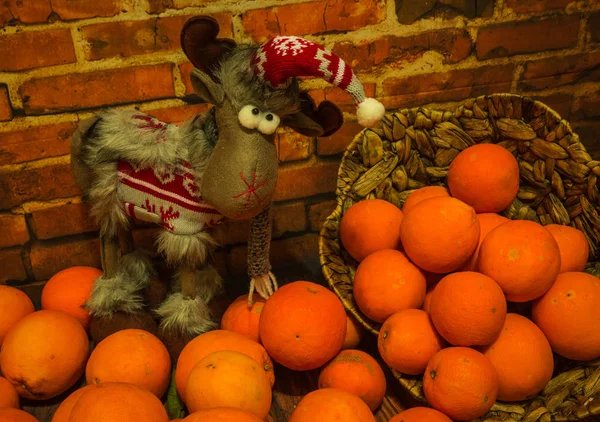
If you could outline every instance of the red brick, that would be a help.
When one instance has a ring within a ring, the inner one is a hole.
[[[0,56],[4,58],[0,63],[0,71],[18,71],[36,68],[70,63],[74,63],[76,59],[71,35],[69,29],[59,29],[47,31],[30,31],[17,33],[9,35],[0,35]]]
[[[272,266],[275,271],[284,266],[296,264],[318,259],[318,235],[311,233],[295,237],[272,241],[270,248],[270,261]],[[236,246],[231,249],[228,258],[229,269],[232,276],[238,276],[247,274],[247,246]]]
[[[572,127],[574,132],[579,135],[581,142],[583,143],[587,150],[594,160],[600,160],[600,121],[594,120],[577,120],[572,122]]]
[[[8,3],[4,2],[5,3],[0,3],[0,29],[10,23],[17,23],[16,19],[13,16],[8,6]]]
[[[306,208],[304,202],[296,202],[294,203],[279,204],[274,207],[273,216],[273,238],[277,238],[287,233],[301,232],[306,230],[307,221],[306,216]]]
[[[405,63],[412,63],[429,51],[435,51],[442,55],[445,63],[456,63],[468,57],[472,48],[472,43],[468,32],[463,29],[446,29],[427,32],[408,37],[387,36],[373,41],[366,41],[355,45],[348,41],[337,42],[332,50],[346,61],[356,71],[370,70],[380,66],[388,66],[394,68],[403,67]]]
[[[551,10],[559,9],[563,9],[574,0],[506,0],[505,5],[510,8],[516,12],[520,13],[541,12]]]
[[[75,204],[68,204],[32,212],[32,227],[35,237],[42,240],[71,235],[90,232],[98,230],[98,226],[95,224],[94,220],[89,214],[90,209],[89,205],[81,203]]]
[[[355,121],[346,119],[343,125],[337,132],[330,136],[326,137],[317,138],[317,154],[324,156],[338,154],[344,152],[347,147],[358,133],[365,129]]]
[[[331,215],[336,206],[336,200],[331,200],[329,201],[323,202],[311,205],[309,211],[310,229],[314,231],[320,232],[326,219]]]
[[[395,108],[401,108],[437,102],[455,101],[467,98],[494,93],[510,91],[514,68],[512,64],[493,66],[485,66],[476,68],[455,70],[443,73],[430,73],[412,76],[405,78],[389,78],[384,81],[383,86],[384,97],[383,102],[386,107]]]
[[[0,85],[0,121],[6,121],[12,119],[13,115],[7,88],[6,85]]]
[[[596,90],[590,89],[582,95],[576,98],[575,99],[573,105],[573,119],[591,119],[600,117],[600,88],[596,88]],[[597,135],[600,139],[600,134]]]
[[[180,34],[184,23],[191,16],[178,16],[138,21],[132,21],[112,22],[90,25],[83,27],[82,32],[84,40],[88,43],[89,48],[86,52],[86,59],[94,60],[119,56],[126,57],[163,51],[173,51],[180,50]],[[221,13],[219,14],[211,15],[219,21],[221,29],[219,35],[221,37],[232,37],[232,19],[230,13]]]
[[[314,139],[298,133],[289,129],[284,130],[280,130],[277,135],[276,145],[277,149],[278,158],[280,162],[290,161],[304,159],[308,157],[312,154],[314,147]]]
[[[20,248],[15,248],[9,249],[0,250],[0,284],[4,284],[8,281],[22,281],[27,279],[27,274],[23,260],[22,254],[26,254],[24,250]]]
[[[148,12],[152,14],[157,13],[161,13],[165,11],[169,8],[173,8],[173,0],[148,0]]]
[[[326,100],[333,102],[343,111],[354,114],[356,111],[356,105],[352,98],[348,93],[348,92],[337,87],[330,86],[324,89],[312,90],[309,93],[317,103]],[[365,82],[363,85],[366,97],[375,97],[375,83],[369,83]]]
[[[600,42],[600,12],[596,12],[590,16],[588,24],[590,32],[590,37],[592,42]]]
[[[566,119],[570,118],[571,112],[571,107],[573,100],[573,95],[569,93],[555,93],[557,94],[543,95],[532,95],[531,97],[534,99],[542,102],[558,113],[562,118]]]
[[[278,180],[274,197],[274,200],[280,201],[305,197],[335,191],[337,180],[337,175],[339,166],[339,162],[327,162],[325,163],[303,164],[302,166],[284,167],[279,170]]]
[[[26,114],[40,114],[126,103],[170,97],[175,96],[171,63],[162,65],[144,66],[74,74],[55,76],[27,81],[20,87],[19,92],[22,98]]]
[[[51,0],[53,11],[63,20],[71,20],[98,17],[109,17],[119,14],[123,8],[124,0],[104,0],[100,1],[80,0]]]
[[[305,230],[306,226],[306,217],[305,208],[303,203],[293,203],[289,204],[278,204],[274,206],[273,213],[273,222],[272,237],[277,238],[288,232],[297,232]],[[250,227],[250,220],[245,220],[241,221],[227,221],[219,225],[213,229],[213,235],[220,245],[226,245],[245,244],[248,242],[248,238]]]
[[[208,104],[206,104],[188,104],[180,106],[150,110],[144,110],[143,112],[153,116],[162,121],[168,123],[180,124],[187,120],[192,118],[201,113],[208,111],[212,107]]]
[[[30,237],[24,215],[0,214],[0,233],[2,234],[0,237],[0,248],[3,248],[13,246],[23,245],[29,241]]]
[[[212,234],[219,245],[227,245],[247,243],[250,226],[250,220],[244,220],[240,221],[234,220],[229,220],[220,224],[213,229]]]
[[[206,5],[211,3],[215,3],[223,0],[149,0],[150,7],[149,11],[152,13],[156,13],[164,11],[168,8],[181,9],[189,7],[197,7],[202,5]]]
[[[13,17],[22,23],[32,23],[45,22],[49,17],[52,12],[52,8],[49,0],[7,0],[7,5]]]
[[[67,163],[38,168],[26,169],[14,172],[6,172],[0,173],[0,192],[4,192],[0,197],[0,209],[9,209],[28,201],[46,201],[58,198],[65,198],[80,195],[81,193],[75,184],[71,171],[70,164]]]
[[[600,78],[600,51],[593,51],[588,53],[548,58],[540,60],[525,63],[523,72],[519,86],[519,90],[539,90],[556,87],[568,84],[584,82],[597,82]]]
[[[74,122],[65,122],[60,124],[39,126],[12,132],[0,132],[0,165],[20,163],[44,158],[69,154],[70,150],[70,137],[78,125]]]
[[[542,20],[532,20],[525,22],[516,22],[486,27],[479,30],[476,46],[477,58],[486,59],[551,50],[560,49],[575,46],[578,40],[580,21],[578,16],[564,16]]]
[[[76,240],[67,240],[39,242],[35,242],[31,248],[30,256],[33,273],[36,280],[46,280],[62,270],[74,266],[88,266],[101,268],[100,251],[100,244],[99,239]]]
[[[274,7],[267,9],[258,9],[245,12],[242,17],[244,29],[255,41],[260,42],[277,35],[298,35],[315,34],[336,31],[345,31],[356,30],[366,26],[378,23],[385,19],[386,11],[385,2],[377,0],[349,0],[345,1],[331,0],[325,0]]]

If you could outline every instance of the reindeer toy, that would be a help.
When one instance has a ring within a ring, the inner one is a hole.
[[[86,305],[94,319],[110,323],[110,318],[117,312],[133,315],[142,312],[145,303],[141,293],[156,275],[148,257],[133,247],[129,229],[132,218],[152,222],[164,228],[156,238],[158,250],[177,271],[174,290],[156,310],[163,335],[189,339],[216,327],[207,304],[220,287],[222,281],[208,263],[210,252],[215,244],[208,230],[225,219],[251,219],[248,246],[249,301],[255,289],[264,298],[268,298],[278,287],[268,259],[271,234],[271,202],[277,181],[278,163],[273,133],[282,124],[304,135],[313,137],[330,136],[344,123],[342,113],[332,102],[322,101],[317,109],[309,96],[300,90],[297,76],[318,76],[347,91],[358,105],[357,114],[359,123],[368,127],[375,125],[383,116],[384,108],[378,101],[365,97],[362,85],[353,72],[340,58],[322,46],[298,37],[277,37],[259,46],[238,46],[232,39],[218,39],[219,25],[212,17],[201,16],[189,19],[181,31],[181,47],[193,66],[191,80],[195,93],[214,107],[178,126],[164,123],[135,110],[108,110],[80,124],[72,139],[71,162],[76,182],[91,205],[91,214],[99,221],[103,275],[95,281],[92,295]]]

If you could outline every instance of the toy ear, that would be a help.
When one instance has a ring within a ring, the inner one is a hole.
[[[193,68],[190,73],[190,78],[195,94],[199,96],[203,101],[211,104],[220,106],[223,103],[225,95],[222,86],[216,82],[207,74],[197,68]]]
[[[184,52],[194,66],[210,76],[216,82],[218,82],[213,72],[216,64],[227,54],[233,50],[237,45],[234,40],[223,38],[217,38],[219,31],[219,24],[215,19],[209,16],[199,16],[191,18],[185,22],[181,32],[181,45]]]
[[[301,95],[300,111],[291,115],[285,116],[283,120],[285,125],[291,128],[297,132],[306,136],[321,137],[329,136],[336,132],[343,124],[343,115],[339,108],[333,103],[329,101],[322,101],[317,108],[313,99],[304,91]]]

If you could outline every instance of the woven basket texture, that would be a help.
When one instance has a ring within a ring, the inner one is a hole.
[[[478,143],[497,143],[513,153],[519,162],[521,183],[517,199],[501,214],[511,219],[529,219],[545,225],[552,223],[572,226],[584,232],[590,246],[590,259],[586,271],[598,276],[600,272],[600,199],[598,184],[600,161],[593,160],[567,122],[545,104],[523,96],[508,94],[495,94],[468,99],[453,112],[416,108],[387,113],[380,124],[357,134],[344,153],[338,174],[336,196],[338,205],[322,226],[319,242],[321,264],[324,275],[333,291],[339,296],[347,310],[372,334],[377,335],[380,325],[366,317],[357,307],[352,294],[352,285],[357,263],[342,247],[339,237],[339,222],[345,211],[360,200],[377,198],[384,199],[400,207],[414,190],[427,185],[445,186],[448,168],[453,159],[465,148]],[[555,355],[555,375],[539,395],[527,401],[516,403],[497,402],[488,413],[477,421],[547,421],[600,420],[600,359],[588,362],[573,362]],[[415,398],[425,404],[421,377],[405,375],[392,370],[399,383]]]

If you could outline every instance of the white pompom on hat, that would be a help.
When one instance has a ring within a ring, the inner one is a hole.
[[[362,84],[348,65],[338,56],[326,48],[309,40],[293,36],[278,36],[261,45],[253,59],[253,70],[257,77],[263,82],[276,89],[286,87],[289,83],[289,78],[301,76],[313,76],[322,78],[334,85],[348,92],[352,97],[357,106],[357,115],[358,123],[364,127],[372,127],[381,121],[385,113],[385,108],[380,102],[373,98],[367,98]]]

